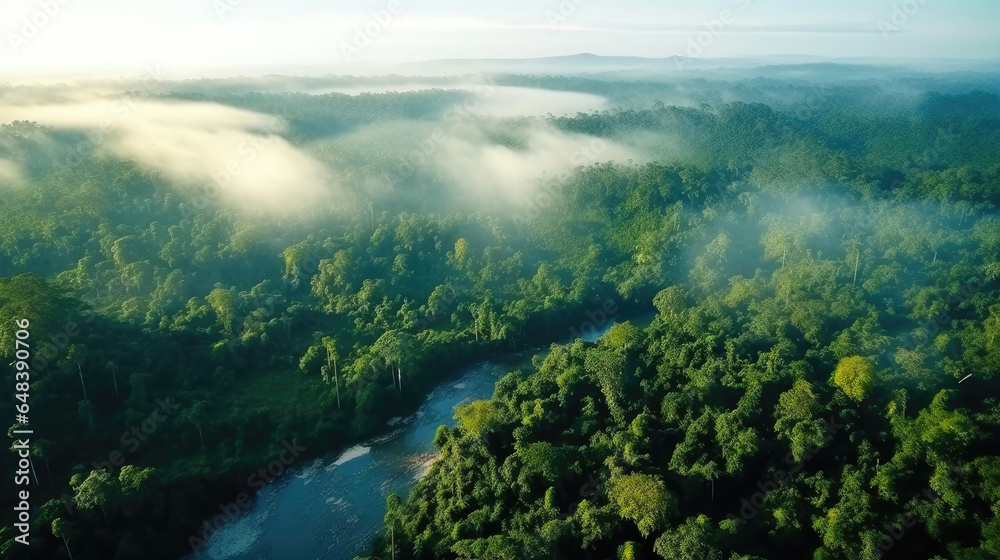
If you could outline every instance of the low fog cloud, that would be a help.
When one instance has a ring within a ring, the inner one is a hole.
[[[433,163],[457,186],[475,190],[483,196],[500,196],[510,202],[516,202],[528,195],[537,184],[536,179],[544,175],[555,176],[578,167],[611,160],[620,161],[639,158],[635,152],[621,144],[585,135],[569,134],[542,123],[537,123],[524,131],[520,146],[513,148],[491,142],[489,131],[472,125],[456,130],[451,141],[445,142],[433,158]]]
[[[539,116],[603,109],[608,100],[591,94],[498,86],[477,89],[465,82],[454,87],[477,92],[476,104],[459,104],[436,120],[400,120],[363,125],[347,134],[296,146],[284,138],[286,123],[281,117],[214,103],[176,100],[140,95],[111,95],[105,86],[34,88],[29,96],[23,89],[5,91],[0,108],[0,122],[32,121],[61,133],[74,132],[84,135],[92,157],[122,158],[156,170],[190,201],[207,199],[247,209],[279,212],[314,208],[323,203],[358,195],[381,199],[410,194],[421,197],[424,203],[447,206],[459,200],[474,203],[520,203],[544,176],[554,177],[570,170],[599,162],[652,159],[647,147],[627,139],[611,140],[560,131]],[[0,159],[0,183],[14,184],[24,175],[13,158]],[[401,183],[386,177],[394,173],[407,179]],[[658,146],[660,154],[674,147]]]
[[[0,158],[0,184],[19,184],[22,180],[21,170],[19,165],[14,162],[7,159]]]
[[[423,185],[434,184],[434,192],[445,196],[440,204],[459,199],[483,203],[519,203],[539,186],[538,179],[544,176],[553,177],[577,167],[611,160],[620,161],[645,159],[638,151],[620,142],[561,131],[542,120],[534,119],[507,121],[469,117],[458,122],[446,119],[441,122],[413,121],[396,121],[368,126],[330,141],[322,150],[334,155],[336,167],[343,171],[354,167],[358,189],[376,197],[385,197],[401,189],[422,186],[409,184],[411,179]],[[362,170],[382,170],[384,174]]]
[[[476,114],[505,118],[528,116],[543,116],[550,114],[557,116],[568,115],[574,116],[579,112],[587,113],[608,109],[610,105],[606,97],[589,93],[570,91],[560,91],[537,88],[510,86],[491,86],[490,94],[482,99]],[[316,88],[309,90],[313,94],[340,93],[351,95],[358,95],[364,93],[379,93],[437,90],[454,90],[475,92],[482,87],[483,83],[468,83],[459,81],[453,84],[427,83],[414,81],[391,84],[369,84]]]
[[[78,131],[86,133],[97,155],[120,157],[158,170],[174,183],[183,187],[215,189],[226,202],[246,207],[278,210],[294,208],[314,201],[322,196],[329,184],[330,174],[322,164],[281,137],[286,125],[281,118],[217,104],[123,97],[82,99],[78,94],[75,99],[42,103],[33,103],[20,100],[0,108],[0,122],[30,121],[62,131]],[[0,161],[0,179],[13,172]]]

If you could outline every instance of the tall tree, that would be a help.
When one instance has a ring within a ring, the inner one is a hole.
[[[77,365],[76,366],[83,391],[84,400],[87,400],[87,395],[84,377],[82,373],[82,364],[85,360],[87,355],[87,349],[85,346],[78,344],[69,345],[65,359],[66,363]]]
[[[119,369],[118,365],[113,361],[109,361],[106,367],[112,374],[113,379],[113,383],[116,395],[116,398],[119,397],[119,394],[117,382],[116,375]]]
[[[75,305],[64,291],[39,274],[30,273],[0,279],[0,357],[6,358],[14,356],[16,335],[20,328],[16,322],[25,319],[29,320],[29,332],[36,336],[46,333],[62,333],[64,329],[60,326],[72,319],[76,309]]]
[[[404,364],[409,365],[413,363],[417,355],[417,346],[415,338],[411,334],[400,331],[391,330],[386,332],[376,340],[372,347],[372,351],[380,358],[392,374],[394,369],[399,382],[399,390],[402,391],[402,368]]]
[[[76,493],[75,499],[78,506],[83,510],[100,508],[103,514],[107,515],[107,507],[115,502],[120,492],[119,484],[105,468],[94,470],[81,482],[75,487]]]
[[[51,529],[54,536],[61,539],[71,560],[73,559],[72,554],[68,546],[69,538],[69,527],[68,522],[60,518],[57,518],[52,521]]]
[[[85,399],[78,402],[78,413],[82,416],[87,418],[88,426],[90,429],[94,429],[94,421],[93,416],[96,409],[95,405],[90,401]]]
[[[327,336],[323,338],[321,342],[326,352],[327,370],[328,372],[332,364],[332,369],[334,374],[336,390],[338,409],[341,407],[339,384],[339,376],[337,362],[338,358],[337,341],[332,337]]]
[[[190,423],[196,427],[199,433],[201,444],[204,449],[205,446],[204,438],[203,435],[203,426],[208,419],[207,404],[205,401],[197,401],[189,408],[185,417]]]

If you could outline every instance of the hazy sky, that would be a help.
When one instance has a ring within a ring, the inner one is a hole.
[[[502,2],[461,2],[449,0],[373,0],[346,2],[312,0],[5,0],[0,10],[0,73],[9,74],[100,70],[139,75],[149,66],[179,76],[207,68],[321,66],[343,74],[366,65],[446,58],[486,58],[551,56],[589,52],[601,55],[669,56],[677,54],[709,58],[779,54],[813,55],[823,57],[957,58],[976,59],[1000,57],[1000,3],[996,0],[723,0],[705,1],[577,0],[506,0]],[[386,24],[374,24],[372,13],[387,12],[390,6],[399,7]],[[372,34],[358,34],[367,25]]]

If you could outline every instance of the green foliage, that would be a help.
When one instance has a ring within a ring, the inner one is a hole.
[[[99,469],[92,471],[76,488],[75,502],[83,510],[98,508],[105,512],[108,506],[115,504],[121,494],[121,486],[106,470]]]
[[[428,164],[402,170],[386,140],[373,148],[360,140],[374,124],[393,131],[391,141],[412,148],[410,133],[464,99],[462,92],[441,90],[371,96],[190,92],[205,84],[181,84],[164,99],[224,103],[263,113],[287,112],[291,142],[342,173],[343,197],[311,207],[302,219],[248,214],[219,204],[196,208],[186,199],[189,186],[108,153],[66,167],[51,165],[69,149],[63,137],[31,123],[0,124],[0,148],[26,167],[24,188],[5,189],[0,219],[0,354],[10,363],[17,318],[30,317],[36,370],[30,386],[35,433],[58,434],[30,449],[41,508],[34,527],[40,556],[53,557],[72,533],[79,557],[126,557],[132,550],[170,551],[215,503],[204,503],[203,480],[237,480],[273,458],[277,440],[298,441],[317,451],[356,441],[417,406],[432,386],[461,365],[563,336],[612,298],[618,322],[596,343],[557,345],[531,368],[502,378],[492,398],[458,408],[459,429],[438,428],[439,462],[406,500],[390,499],[385,522],[394,537],[378,541],[374,557],[387,558],[643,557],[755,559],[776,550],[796,558],[872,557],[884,526],[912,513],[920,526],[895,545],[901,557],[946,547],[955,559],[1000,555],[996,506],[1000,485],[989,451],[1000,443],[993,381],[1000,362],[1000,303],[995,285],[1000,254],[1000,140],[995,93],[962,93],[967,84],[927,81],[806,86],[774,80],[672,84],[537,76],[504,76],[507,85],[589,91],[623,107],[538,121],[555,131],[648,149],[638,162],[590,163],[522,184],[543,211],[523,215],[502,197],[460,198]],[[139,424],[166,398],[180,410],[133,452],[117,477],[79,466],[105,458],[125,427]],[[526,121],[469,117],[490,144],[517,154],[534,147]],[[745,526],[725,516],[732,512],[780,472],[790,480],[767,492],[761,509]],[[677,86],[710,106],[668,107],[653,100],[675,95]],[[70,488],[78,510],[64,521],[56,517]],[[936,497],[922,506],[911,497],[925,486]],[[169,506],[169,497],[192,502],[190,513]],[[391,187],[381,184],[386,173],[404,177]],[[721,103],[730,96],[771,101]]]
[[[629,541],[618,547],[617,556],[618,560],[638,560],[641,556],[641,548],[633,541]]]
[[[709,518],[704,515],[687,518],[683,524],[666,531],[655,540],[654,551],[663,558],[670,560],[722,560],[722,553],[712,547],[710,543],[713,532]]]
[[[467,432],[480,437],[484,432],[489,430],[494,421],[493,416],[495,414],[493,403],[488,400],[479,400],[468,403],[457,408],[455,412],[455,417],[463,429]]]
[[[792,388],[780,395],[778,404],[775,408],[775,414],[778,420],[775,426],[775,430],[785,432],[791,427],[800,422],[811,419],[817,407],[817,400],[810,383],[803,380],[797,380]]]
[[[121,469],[118,477],[121,494],[126,497],[130,496],[138,492],[153,473],[154,469],[150,467],[140,468],[133,465],[124,465]]]
[[[16,349],[17,331],[22,329],[17,322],[28,320],[27,331],[36,334],[58,332],[62,330],[58,328],[63,322],[72,320],[72,304],[65,292],[57,287],[49,280],[37,274],[27,273],[0,279],[0,357],[7,358],[13,357]],[[51,341],[41,339],[45,345]]]
[[[835,370],[833,378],[836,385],[841,388],[847,396],[856,401],[862,401],[872,389],[875,379],[875,371],[870,361],[860,356],[852,356],[840,360]]]
[[[614,477],[608,482],[609,498],[616,507],[618,512],[621,517],[635,522],[643,536],[647,536],[661,527],[666,521],[675,506],[676,499],[666,488],[663,482],[657,478],[649,475],[637,474],[631,474],[622,476]]]

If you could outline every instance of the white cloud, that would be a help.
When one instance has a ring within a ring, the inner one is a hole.
[[[552,177],[575,168],[605,161],[621,161],[640,158],[635,151],[623,145],[589,136],[565,133],[543,123],[536,123],[523,132],[524,149],[513,149],[490,142],[486,131],[474,125],[464,126],[454,131],[451,138],[433,156],[433,162],[458,188],[472,189],[484,197],[500,197],[512,203],[522,200],[536,188],[538,178],[544,175]]]
[[[122,98],[117,100],[79,99],[41,104],[7,104],[0,108],[0,122],[27,120],[57,129],[87,132],[97,154],[124,158],[160,171],[174,183],[183,186],[219,185],[216,192],[225,202],[247,207],[278,211],[303,206],[316,201],[329,190],[330,174],[322,164],[281,137],[286,124],[278,117],[216,104]]]
[[[7,159],[0,158],[0,186],[17,185],[22,182],[22,178],[20,166],[14,162]]]

